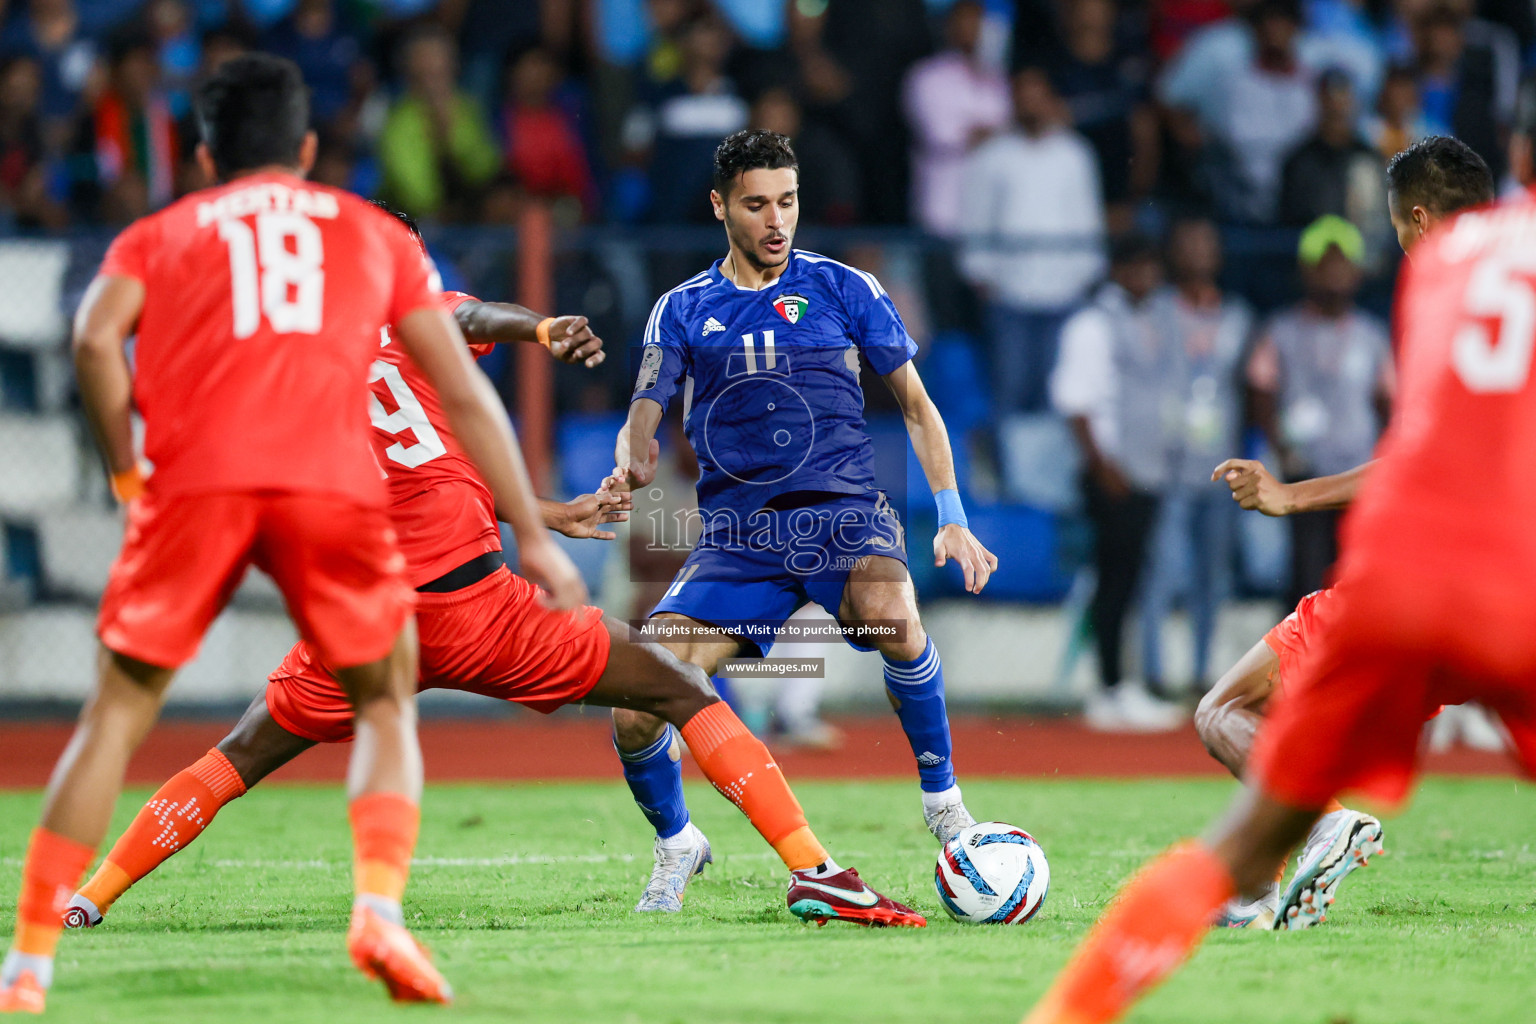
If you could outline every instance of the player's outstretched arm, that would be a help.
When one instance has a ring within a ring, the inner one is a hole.
[[[143,484],[136,462],[131,428],[132,377],[125,351],[126,338],[134,331],[144,304],[145,288],[137,278],[107,274],[93,279],[76,314],[73,332],[73,355],[85,416],[111,476],[115,495],[125,503],[142,492]]]
[[[915,451],[937,503],[939,512],[939,529],[933,542],[935,565],[942,567],[952,558],[961,565],[967,592],[980,593],[998,564],[997,558],[980,543],[969,530],[959,496],[951,446],[945,425],[912,363],[908,361],[883,378],[896,397]]]
[[[498,509],[516,533],[522,572],[549,591],[551,607],[571,609],[587,601],[586,589],[574,567],[549,536],[513,432],[492,385],[473,364],[457,325],[437,308],[423,307],[406,314],[394,327],[393,333],[435,387],[452,430],[486,482]]]
[[[566,503],[542,498],[538,500],[546,528],[572,538],[608,540],[616,539],[616,533],[601,528],[609,524],[628,521],[634,498],[629,492],[617,492],[605,489],[602,493],[581,495]]]
[[[571,315],[545,317],[517,304],[472,300],[460,303],[453,315],[464,334],[475,341],[496,343],[525,342],[545,344],[553,355],[562,362],[594,368],[604,361],[603,341],[591,330],[586,317]]]
[[[1291,483],[1280,482],[1260,461],[1234,459],[1223,462],[1213,471],[1212,482],[1219,480],[1227,483],[1234,499],[1244,509],[1255,510],[1272,517],[1289,516],[1297,513],[1345,508],[1353,502],[1373,462],[1368,462],[1343,473]]]
[[[648,484],[654,479],[659,455],[659,442],[655,437],[664,412],[662,405],[654,400],[641,398],[631,403],[626,421],[616,440],[614,474],[604,481],[600,493],[612,491],[624,492]],[[642,456],[635,453],[646,453]]]

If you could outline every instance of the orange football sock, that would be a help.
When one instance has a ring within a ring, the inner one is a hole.
[[[156,791],[108,853],[104,861],[79,892],[103,914],[129,888],[202,833],[221,807],[247,792],[239,774],[222,752],[214,748],[192,765],[176,774]]]
[[[1327,805],[1323,808],[1322,815],[1326,815],[1338,811],[1344,810],[1344,806],[1336,799],[1329,801]]]
[[[418,834],[420,814],[418,805],[401,794],[382,792],[363,795],[353,800],[349,808],[355,847],[354,881],[357,894],[381,897],[399,904],[402,899]]]
[[[62,916],[75,887],[94,856],[94,848],[74,841],[39,826],[32,833],[23,869],[22,883],[17,906],[17,923],[12,945],[17,952],[34,956],[53,957],[62,928]]]
[[[1146,867],[1124,888],[1023,1024],[1104,1024],[1117,1019],[1141,996],[1169,975],[1209,932],[1214,912],[1235,893],[1229,870],[1205,846],[1192,842],[1178,845]]]
[[[717,790],[741,810],[792,871],[816,867],[829,858],[809,827],[802,809],[765,745],[752,735],[724,701],[707,706],[686,723],[680,731],[698,765]]]

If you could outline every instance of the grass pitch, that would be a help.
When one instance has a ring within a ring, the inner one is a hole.
[[[1224,782],[969,782],[964,788],[974,812],[1023,825],[1040,839],[1052,863],[1051,895],[1035,921],[1020,927],[961,927],[945,918],[930,883],[936,846],[922,828],[915,786],[908,782],[798,785],[812,823],[839,861],[930,917],[925,931],[802,926],[784,909],[784,870],[742,817],[706,787],[689,790],[695,818],[714,843],[717,862],[690,889],[683,914],[645,917],[630,912],[650,866],[649,832],[621,785],[439,786],[429,790],[406,915],[459,991],[455,1008],[395,1007],[349,966],[342,941],[349,907],[349,840],[339,788],[270,787],[228,805],[206,835],[121,900],[102,928],[64,936],[48,1017],[56,1021],[151,1022],[556,1021],[649,1022],[1017,1022],[1128,872],[1177,837],[1199,829],[1233,792]],[[1387,825],[1387,856],[1350,878],[1327,925],[1305,934],[1217,932],[1187,968],[1132,1015],[1139,1022],[1241,1021],[1245,1024],[1388,1024],[1536,1020],[1536,790],[1507,780],[1428,782],[1410,812]],[[0,793],[0,914],[11,920],[20,856],[38,807],[37,793]],[[114,837],[147,795],[140,789],[121,802]]]

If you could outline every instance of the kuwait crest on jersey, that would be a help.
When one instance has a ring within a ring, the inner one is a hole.
[[[808,300],[802,296],[792,294],[781,296],[774,301],[773,305],[777,312],[790,324],[796,324],[804,317],[808,306]]]

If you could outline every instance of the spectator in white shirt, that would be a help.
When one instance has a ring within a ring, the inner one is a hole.
[[[1225,218],[1258,223],[1271,223],[1276,213],[1282,163],[1287,153],[1311,132],[1317,118],[1315,80],[1319,67],[1303,59],[1298,48],[1301,16],[1297,0],[1262,0],[1249,11],[1247,38],[1251,40],[1251,58],[1234,64],[1229,53],[1204,65],[1176,62],[1164,79],[1159,93],[1172,110],[1171,126],[1177,145],[1187,151],[1181,160],[1198,162],[1205,185]]]
[[[986,63],[979,49],[985,12],[980,0],[959,0],[949,11],[946,22],[947,49],[912,66],[904,83],[904,107],[912,133],[912,213],[915,223],[932,234],[952,237],[960,228],[961,181],[966,156],[976,144],[1007,125],[1011,113],[1007,78],[1001,70]]]
[[[1047,405],[1047,387],[1063,322],[1103,273],[1104,209],[1095,154],[1086,140],[1062,125],[1062,105],[1043,69],[1027,66],[1013,76],[1015,127],[983,143],[967,158],[961,202],[962,249],[960,271],[986,301],[996,405],[1002,413],[1042,411]]]
[[[1169,229],[1167,263],[1174,290],[1167,303],[1171,336],[1157,375],[1140,383],[1144,389],[1160,388],[1165,415],[1161,442],[1168,473],[1160,498],[1142,596],[1142,670],[1151,692],[1162,697],[1170,692],[1164,670],[1162,628],[1176,600],[1182,598],[1191,629],[1194,688],[1203,691],[1210,681],[1207,671],[1218,611],[1229,591],[1236,508],[1225,490],[1211,486],[1210,470],[1238,444],[1242,403],[1238,372],[1252,329],[1252,314],[1243,299],[1224,293],[1218,283],[1222,266],[1221,239],[1214,222],[1192,216],[1175,222]]]
[[[1294,0],[1264,0],[1254,12],[1255,57],[1226,82],[1221,116],[1210,126],[1232,159],[1239,188],[1226,212],[1233,217],[1261,223],[1271,223],[1276,216],[1282,166],[1285,156],[1311,132],[1317,120],[1315,73],[1300,61],[1295,47],[1300,28],[1300,12]]]
[[[1110,277],[1087,306],[1070,318],[1062,331],[1061,358],[1051,378],[1051,399],[1056,411],[1066,418],[1082,455],[1085,508],[1094,529],[1093,559],[1097,572],[1096,591],[1088,612],[1095,639],[1100,684],[1086,701],[1087,725],[1101,731],[1150,731],[1176,728],[1183,719],[1177,709],[1150,697],[1143,683],[1127,676],[1122,660],[1124,622],[1142,576],[1148,543],[1156,521],[1161,493],[1173,472],[1164,438],[1164,372],[1173,340],[1170,299],[1161,285],[1162,273],[1156,241],[1137,234],[1116,239]]]

